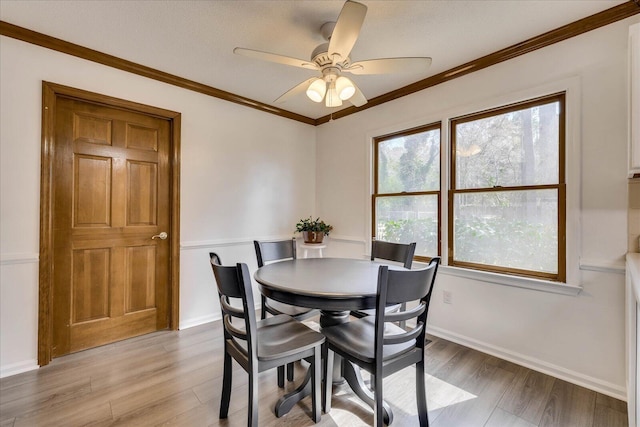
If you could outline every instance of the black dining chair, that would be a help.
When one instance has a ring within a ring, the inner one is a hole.
[[[376,315],[362,318],[350,322],[323,328],[322,332],[327,340],[323,352],[325,363],[324,372],[328,373],[324,387],[324,410],[327,414],[331,408],[331,390],[334,353],[368,371],[372,376],[374,399],[374,426],[383,426],[383,378],[412,365],[416,365],[416,394],[419,422],[421,427],[428,426],[425,380],[425,329],[429,305],[440,258],[435,256],[425,268],[410,270],[392,270],[387,266],[380,266],[379,270],[376,303]],[[417,307],[388,313],[384,308],[390,304],[399,304],[419,300]],[[416,318],[416,326],[406,330],[399,327],[394,322],[410,320]]]
[[[210,252],[210,260],[217,285],[223,319],[224,341],[224,356],[223,385],[219,417],[227,419],[232,387],[232,358],[249,374],[248,401],[248,426],[258,426],[258,374],[267,370],[285,365],[304,358],[310,362],[312,389],[312,418],[315,423],[320,422],[321,351],[325,339],[323,335],[314,331],[291,317],[283,314],[257,321],[256,316],[250,274],[246,264],[240,262],[234,266],[222,266],[219,256]],[[232,305],[232,299],[241,299],[242,307]],[[233,318],[242,320],[234,323]]]
[[[396,262],[402,263],[404,268],[411,269],[416,246],[415,242],[409,244],[405,244],[382,241],[377,240],[373,240],[371,250],[371,260],[381,259]],[[375,309],[371,309],[367,310],[360,310],[352,311],[351,314],[358,318],[373,315],[375,314]],[[396,306],[387,307],[387,311],[394,311],[400,308],[405,309],[405,306],[400,307]],[[400,327],[404,328],[406,325],[404,321],[399,323]]]
[[[262,267],[267,263],[275,262],[290,259],[296,259],[296,243],[295,239],[286,239],[288,240],[270,241],[254,241],[254,244],[258,267]],[[268,313],[275,315],[286,314],[300,321],[305,320],[319,314],[319,310],[289,305],[267,298],[263,294],[261,297],[261,319],[265,319]],[[279,368],[278,373],[278,387],[284,387],[284,368]],[[292,363],[287,366],[287,377],[288,381],[293,381],[294,377],[294,368]]]

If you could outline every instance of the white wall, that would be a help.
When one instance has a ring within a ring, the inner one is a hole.
[[[522,96],[544,95],[566,86],[571,120],[568,160],[568,200],[575,207],[567,225],[573,233],[569,268],[573,273],[570,284],[584,288],[577,297],[491,283],[490,276],[478,279],[459,277],[452,268],[443,267],[438,278],[428,325],[433,333],[622,399],[625,395],[624,350],[624,256],[627,250],[627,48],[628,26],[640,19],[634,17],[400,99],[320,126],[317,139],[317,213],[335,226],[334,244],[326,252],[361,258],[367,252],[370,233],[371,137],[383,134],[518,100]],[[451,291],[454,304],[442,304],[442,290]]]
[[[182,116],[181,156],[181,266],[180,327],[186,327],[219,318],[216,293],[208,260],[209,250],[217,251],[225,263],[243,261],[255,268],[254,238],[291,237],[297,220],[315,213],[315,129],[310,126],[99,65],[1,36],[0,61],[0,321],[0,377],[37,367],[37,341],[41,103],[41,84],[43,80],[180,112]]]
[[[45,80],[182,112],[181,255],[181,328],[217,318],[218,312],[206,253],[215,249],[225,262],[246,261],[255,269],[252,238],[289,237],[297,219],[315,213],[335,226],[325,255],[361,257],[366,253],[369,233],[370,138],[382,132],[442,119],[443,113],[464,112],[485,104],[569,82],[575,86],[578,124],[572,135],[578,151],[568,162],[579,182],[570,182],[579,210],[569,226],[577,229],[573,269],[579,273],[572,284],[584,287],[578,297],[539,292],[460,277],[442,267],[428,325],[433,333],[624,399],[624,255],[626,248],[627,28],[640,18],[634,17],[381,106],[315,128],[95,64],[4,37],[0,41],[0,377],[36,367],[38,288],[38,254],[41,80]],[[441,291],[453,292],[453,305],[442,305]]]

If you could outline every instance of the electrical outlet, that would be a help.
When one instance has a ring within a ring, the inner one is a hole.
[[[452,304],[452,295],[451,291],[443,291],[443,302],[446,304]]]

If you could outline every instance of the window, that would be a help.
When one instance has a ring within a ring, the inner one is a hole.
[[[564,158],[565,94],[559,94],[457,118],[450,121],[451,148],[450,165],[450,192],[448,202],[448,265],[561,281],[565,281],[566,208]]]
[[[441,161],[440,138],[440,123],[430,125],[375,138],[374,143],[374,188],[372,200],[373,222],[372,236],[379,240],[402,243],[416,242],[416,259],[426,260],[440,254],[440,208],[441,204],[440,193],[440,167]]]

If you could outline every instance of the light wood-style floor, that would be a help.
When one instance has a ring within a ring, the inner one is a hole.
[[[106,426],[117,425],[140,426],[246,426],[247,376],[236,364],[229,420],[218,420],[222,370],[222,332],[219,321],[178,332],[160,332],[56,359],[47,367],[0,380],[0,426]],[[627,426],[625,403],[595,392],[438,338],[433,338],[426,351],[429,418],[433,427],[513,426],[604,427]],[[260,374],[260,426],[311,426],[309,396],[284,417],[277,419],[273,413],[274,404],[284,392],[276,386],[276,370]],[[417,425],[414,370],[409,368],[384,380],[385,398],[392,407],[395,415],[394,425],[400,427]],[[372,412],[355,397],[346,386],[335,387],[332,412],[323,415],[319,426],[367,426],[373,422]],[[296,380],[302,379],[304,367],[298,366]]]

